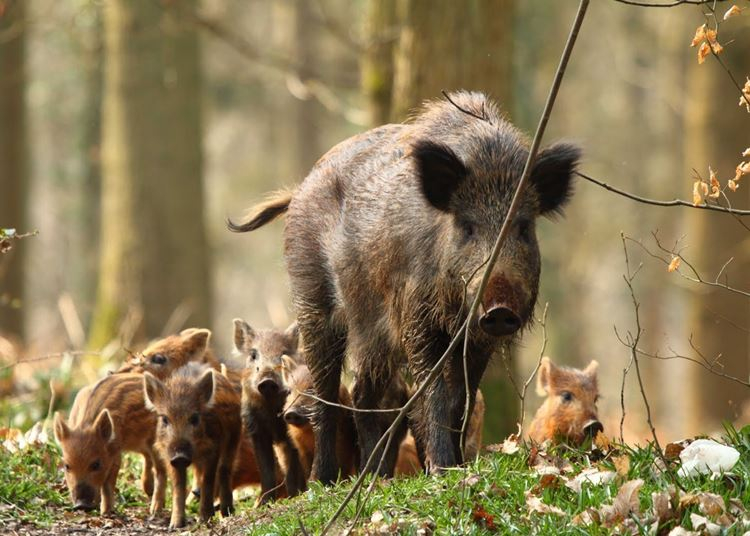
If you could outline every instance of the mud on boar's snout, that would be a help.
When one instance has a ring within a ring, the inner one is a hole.
[[[595,438],[598,433],[603,433],[604,429],[602,423],[597,420],[591,420],[586,422],[583,427],[583,431],[584,435],[588,437]]]

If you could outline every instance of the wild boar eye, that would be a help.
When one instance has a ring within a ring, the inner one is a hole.
[[[161,415],[160,418],[161,424],[164,426],[168,426],[170,423],[169,418],[165,415]]]
[[[90,470],[93,471],[98,471],[101,467],[101,462],[98,460],[97,460],[90,465]]]
[[[193,426],[197,426],[199,422],[199,414],[197,413],[195,413],[191,415],[189,419],[189,423]]]
[[[156,354],[150,357],[151,364],[152,363],[158,365],[162,365],[166,364],[167,360],[166,356],[162,354]]]
[[[258,351],[254,348],[250,350],[249,355],[249,359],[253,361],[257,360],[258,356]]]
[[[561,392],[561,397],[563,401],[563,402],[567,403],[572,401],[573,400],[573,396],[571,392],[563,392],[562,394]]]
[[[70,470],[70,465],[67,463],[64,464],[64,468],[66,471]]]
[[[462,232],[463,238],[466,240],[472,239],[476,233],[476,226],[471,222],[467,220],[459,220],[458,224]]]

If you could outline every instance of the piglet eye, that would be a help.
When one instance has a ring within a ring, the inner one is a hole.
[[[250,350],[249,354],[249,358],[252,362],[253,361],[257,360],[258,356],[258,352],[256,348],[255,350],[254,348]]]
[[[93,471],[98,471],[101,467],[101,462],[98,460],[97,460],[90,465],[90,470]]]
[[[166,356],[162,354],[156,354],[150,357],[151,364],[152,363],[158,365],[162,365],[166,364],[167,360]]]
[[[564,392],[562,394],[561,392],[561,397],[565,403],[570,402],[573,400],[573,396],[571,392]]]
[[[197,413],[195,413],[191,415],[189,419],[189,423],[194,426],[198,425],[199,421],[199,414]]]
[[[64,464],[64,468],[66,471],[70,470],[70,465],[67,463]]]
[[[167,426],[170,424],[169,418],[165,415],[161,415],[160,417],[160,421],[162,425]]]

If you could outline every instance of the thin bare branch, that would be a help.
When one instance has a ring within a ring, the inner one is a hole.
[[[638,202],[651,205],[665,207],[685,207],[694,209],[714,211],[741,216],[750,216],[750,210],[743,210],[730,208],[719,205],[707,204],[695,205],[691,202],[679,199],[668,201],[652,199],[644,197],[619,189],[599,180],[580,172],[575,172],[578,176],[609,191]]]
[[[674,0],[662,3],[658,2],[651,2],[635,0],[613,0],[616,2],[632,6],[642,7],[663,8],[667,8],[676,7],[682,5],[702,5],[711,4],[717,2],[722,2],[726,0]]]

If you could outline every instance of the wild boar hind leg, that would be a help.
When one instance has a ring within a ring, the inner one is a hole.
[[[316,400],[314,405],[313,424],[315,439],[315,452],[310,479],[330,484],[336,481],[339,473],[339,462],[336,455],[337,425],[341,410],[325,401],[337,403],[339,394],[346,341],[346,336],[331,326],[327,318],[321,318],[317,313],[313,315],[299,314],[298,319],[303,341],[307,365],[313,378],[314,393],[322,400]]]

